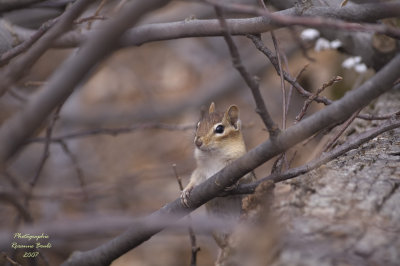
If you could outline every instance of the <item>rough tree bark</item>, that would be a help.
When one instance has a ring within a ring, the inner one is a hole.
[[[313,265],[398,265],[400,258],[400,223],[400,207],[398,203],[400,199],[400,156],[400,130],[396,129],[378,137],[315,171],[300,177],[290,182],[291,190],[288,197],[275,203],[276,209],[287,225],[286,240],[281,249],[281,255],[275,260],[275,265],[298,265],[302,264]],[[374,111],[381,112],[392,111],[398,108],[400,100],[400,91],[394,91],[382,96],[375,105]],[[351,130],[368,129],[374,126],[373,122],[357,121]]]
[[[400,141],[399,128],[376,138],[319,169],[290,182],[291,190],[290,196],[280,202],[276,202],[276,208],[288,225],[287,239],[275,264],[298,265],[303,264],[318,265],[398,265],[400,258],[400,242],[399,233],[400,207],[398,203],[400,199],[400,192],[399,188],[400,180]],[[374,111],[381,112],[392,111],[398,108],[400,100],[400,91],[392,91],[379,99],[375,106]],[[352,130],[363,129],[368,129],[374,126],[374,122],[358,121]]]

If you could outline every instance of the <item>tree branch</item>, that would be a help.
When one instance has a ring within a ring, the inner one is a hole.
[[[51,20],[46,22],[42,24],[42,25],[31,37],[15,47],[0,55],[0,66],[2,66],[6,64],[14,57],[20,54],[25,51],[29,48],[44,34],[59,20],[57,19],[53,19]]]
[[[198,20],[194,20],[164,23],[159,23],[137,26],[127,31],[120,39],[119,45],[123,47],[132,46],[138,46],[150,42],[192,37],[198,37],[223,36],[222,28],[218,27],[219,23],[217,19]],[[379,19],[399,16],[400,10],[400,3],[395,2],[389,3],[367,4],[348,6],[342,8],[320,7],[312,7],[302,11],[301,16],[319,17],[340,19],[348,21],[369,22],[373,22]],[[258,34],[282,27],[273,23],[269,17],[258,16],[258,17],[239,19],[226,19],[231,35],[235,35]],[[56,48],[69,48],[79,46],[88,38],[89,33],[82,33],[78,31],[74,31],[65,34],[53,43]],[[285,10],[272,13],[278,16],[294,16],[299,15],[299,11],[295,8],[290,8]],[[15,30],[21,40],[26,40],[29,36],[26,32],[31,32],[31,35],[35,32],[16,27]]]
[[[256,111],[260,116],[266,127],[271,137],[274,138],[279,134],[280,130],[276,124],[271,117],[266,106],[259,89],[259,85],[255,78],[251,77],[249,73],[242,63],[239,52],[231,36],[225,20],[223,17],[221,9],[215,6],[215,10],[221,26],[223,30],[223,35],[229,49],[230,54],[232,59],[233,66],[235,67],[242,77],[251,91],[256,105]]]
[[[170,131],[182,131],[191,130],[195,129],[195,125],[190,124],[184,125],[178,125],[159,123],[148,123],[144,124],[140,124],[134,125],[128,127],[114,128],[100,128],[91,130],[68,133],[64,135],[53,137],[49,140],[52,142],[59,142],[71,139],[75,139],[101,135],[117,136],[121,134],[128,134],[133,132],[137,130],[156,129],[160,129]],[[27,143],[45,142],[47,138],[41,137],[38,137],[28,140]]]
[[[323,17],[317,16],[308,16],[302,11],[298,12],[295,16],[290,16],[280,15],[276,13],[272,13],[265,9],[263,9],[253,6],[228,3],[230,4],[223,3],[213,0],[205,0],[203,1],[224,9],[237,12],[264,16],[270,19],[273,24],[283,26],[288,26],[297,25],[323,29],[325,28],[336,29],[341,29],[347,31],[355,31],[370,32],[384,34],[394,38],[400,39],[400,30],[395,27],[382,24],[377,24],[367,23],[361,24],[359,19],[354,23],[350,22],[346,22],[342,20],[327,16]],[[400,6],[394,6],[397,10],[397,14],[392,14],[395,16],[399,15]],[[331,11],[334,8],[330,7]],[[349,20],[353,21],[355,20],[351,19]]]

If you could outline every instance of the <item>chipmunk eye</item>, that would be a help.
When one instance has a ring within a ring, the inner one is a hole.
[[[224,132],[224,126],[222,125],[218,125],[215,129],[215,133],[216,133],[220,134]]]

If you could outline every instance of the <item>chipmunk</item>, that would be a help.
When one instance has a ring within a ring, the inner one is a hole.
[[[195,147],[194,155],[197,163],[197,167],[192,174],[189,183],[182,192],[181,197],[182,203],[189,207],[188,198],[193,187],[199,184],[212,176],[230,163],[246,153],[246,149],[241,130],[241,122],[239,118],[239,110],[237,106],[233,105],[228,108],[223,114],[215,110],[215,104],[211,103],[208,113],[203,112],[200,120],[197,125],[194,141]],[[206,204],[206,208],[209,215],[223,219],[238,219],[241,213],[242,207],[242,195],[233,195],[231,196],[214,198]],[[218,245],[222,248],[225,246],[229,232],[214,232],[213,236]],[[255,175],[251,172],[240,179],[238,183],[247,183],[255,180]]]

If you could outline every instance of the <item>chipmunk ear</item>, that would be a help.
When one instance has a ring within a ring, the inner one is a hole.
[[[228,123],[235,127],[236,130],[240,129],[241,123],[239,117],[239,108],[235,105],[231,105],[227,110],[225,113],[224,118]]]
[[[215,104],[213,101],[210,105],[209,110],[209,114],[216,112],[215,111]]]

